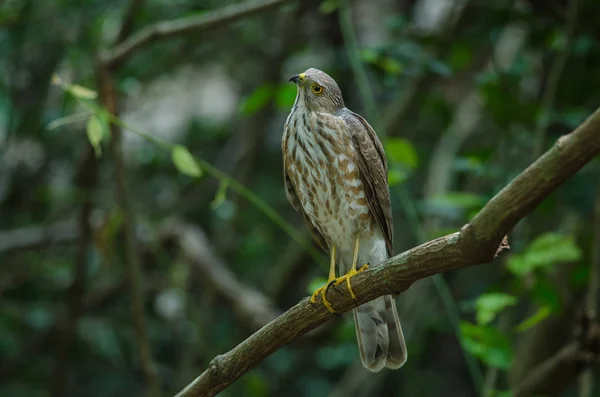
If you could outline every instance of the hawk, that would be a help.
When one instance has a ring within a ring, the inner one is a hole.
[[[393,255],[392,215],[387,176],[387,164],[383,147],[374,130],[364,118],[345,107],[341,91],[334,79],[322,71],[311,68],[289,80],[297,85],[296,100],[286,121],[282,138],[283,170],[286,195],[294,209],[301,211],[310,230],[318,245],[330,254],[330,270],[327,284],[317,290],[310,299],[314,303],[320,294],[323,303],[332,313],[336,312],[325,297],[328,286],[345,283],[353,299],[357,299],[351,287],[351,277],[371,266],[375,266]],[[385,367],[397,369],[407,361],[407,351],[393,296],[388,295],[380,297],[353,310],[356,331],[361,360],[364,367],[376,373]],[[336,278],[336,263],[341,277]],[[357,263],[366,264],[357,270]]]

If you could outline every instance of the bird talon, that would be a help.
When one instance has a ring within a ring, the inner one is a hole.
[[[333,314],[337,314],[336,310],[334,309],[328,300],[327,301],[326,295],[328,288],[335,282],[335,278],[334,280],[330,280],[327,284],[317,289],[311,296],[310,300],[311,304],[316,305],[317,301],[317,296],[321,294],[322,301],[324,306]]]
[[[336,286],[336,279],[329,281],[327,284],[325,293],[327,293],[329,289],[329,288],[333,287],[335,291],[339,294],[341,294],[341,292]]]
[[[364,265],[358,270],[354,269],[356,268],[351,268],[351,269],[347,274],[336,279],[335,282],[334,286],[340,285],[341,283],[346,282],[347,288],[353,300],[356,302],[357,300],[356,296],[351,286],[351,282],[350,281],[351,277],[352,277],[364,271],[369,268],[369,264],[368,263]]]

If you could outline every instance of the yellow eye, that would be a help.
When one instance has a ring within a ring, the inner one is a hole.
[[[323,93],[324,89],[322,86],[315,84],[311,87],[313,93],[319,95]]]

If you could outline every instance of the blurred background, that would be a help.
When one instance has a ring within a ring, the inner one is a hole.
[[[389,181],[394,210],[395,252],[401,252],[430,239],[459,229],[503,186],[594,111],[600,101],[600,2],[593,0],[295,0],[237,2],[209,0],[4,0],[0,5],[0,396],[154,396],[175,394],[202,372],[216,355],[225,353],[325,282],[328,258],[314,246],[302,219],[284,198],[280,144],[283,125],[295,97],[295,87],[286,80],[312,66],[324,70],[338,81],[349,108],[367,117],[384,143],[389,162]],[[410,357],[404,369],[371,374],[360,365],[351,315],[339,317],[276,352],[219,395],[224,396],[502,396],[600,396],[598,369],[599,327],[592,314],[597,309],[600,260],[600,163],[597,158],[550,196],[509,235],[510,248],[491,264],[463,269],[415,283],[397,299]]]

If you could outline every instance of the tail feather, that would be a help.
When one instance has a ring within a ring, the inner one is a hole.
[[[380,297],[353,310],[356,331],[360,355],[363,366],[373,372],[377,372],[386,367],[393,369],[399,368],[406,362],[407,352],[402,330],[396,309],[395,302],[391,295]]]

